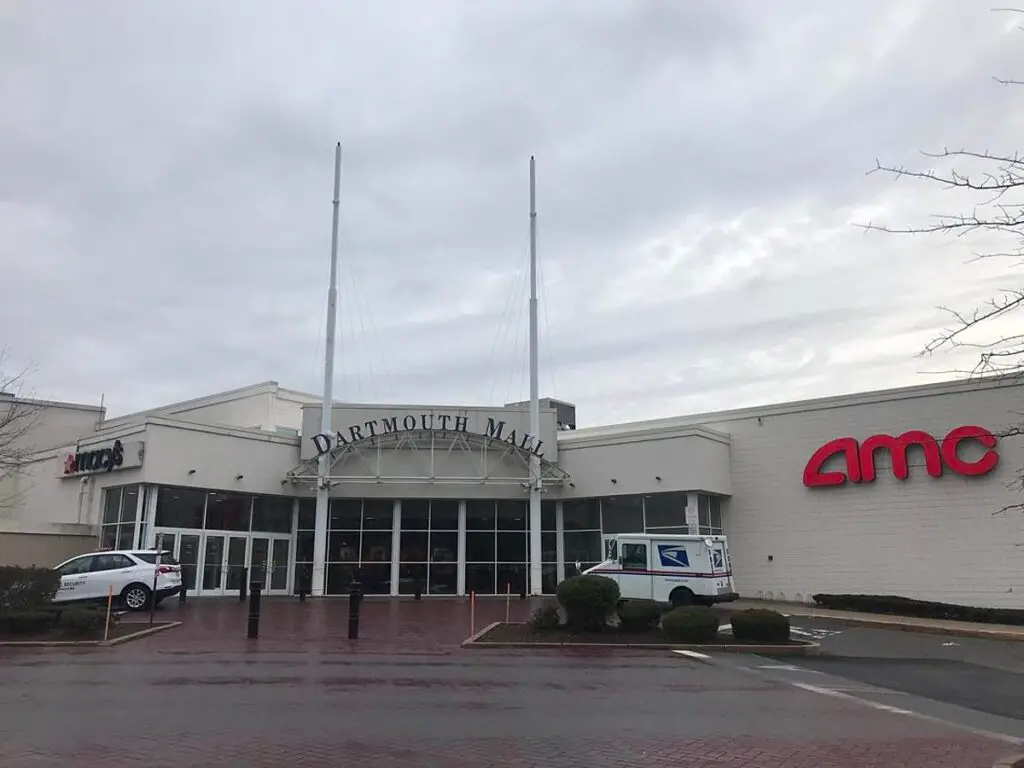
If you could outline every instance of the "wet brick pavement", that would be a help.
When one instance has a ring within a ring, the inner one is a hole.
[[[725,666],[708,665],[663,652],[600,655],[558,652],[505,654],[457,649],[469,630],[468,604],[458,601],[367,601],[362,639],[348,642],[346,601],[268,601],[261,640],[249,642],[244,639],[245,608],[236,601],[189,603],[183,616],[187,626],[118,648],[39,652],[6,650],[0,657],[0,764],[6,768],[82,768],[242,766],[253,768],[492,766],[703,768],[986,768],[1012,748],[962,731],[818,695]],[[477,626],[504,617],[504,602],[480,601]],[[523,618],[530,602],[513,601],[513,618]],[[161,618],[179,618],[177,605],[161,611]]]

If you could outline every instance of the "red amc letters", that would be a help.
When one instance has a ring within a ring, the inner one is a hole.
[[[848,481],[854,483],[870,483],[876,479],[875,452],[886,449],[891,455],[893,475],[897,478],[905,481],[909,476],[907,453],[909,446],[920,446],[924,451],[926,472],[933,477],[942,477],[944,467],[961,476],[983,476],[994,470],[1000,460],[995,448],[998,439],[988,429],[970,425],[954,428],[940,442],[926,432],[918,430],[907,431],[897,437],[883,434],[870,437],[859,444],[855,438],[847,437],[832,440],[815,451],[804,468],[803,483],[808,487],[826,487],[843,485]],[[986,449],[983,455],[975,461],[965,461],[958,454],[960,443],[973,439]],[[821,471],[824,464],[837,453],[845,456],[847,471]]]

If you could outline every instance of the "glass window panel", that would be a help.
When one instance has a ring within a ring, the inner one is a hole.
[[[623,496],[605,498],[601,500],[601,510],[602,530],[604,534],[633,533],[642,533],[644,524],[642,509],[642,496]]]
[[[430,503],[430,528],[433,530],[451,530],[453,531],[458,529],[458,512],[459,502],[456,500],[432,500]]]
[[[457,566],[455,563],[447,564],[441,564],[435,563],[430,565],[429,572],[428,594],[441,595],[454,595],[457,590]]]
[[[117,543],[118,527],[115,523],[114,525],[106,525],[101,528],[99,547],[103,549],[117,549]]]
[[[430,556],[431,562],[457,562],[458,532],[436,532],[432,531],[430,534]]]
[[[155,525],[162,527],[199,529],[203,527],[204,512],[206,501],[206,491],[191,489],[161,487],[158,492]]]
[[[647,496],[644,500],[645,524],[648,529],[669,526],[685,525],[685,520],[687,497],[686,492],[674,492]]]
[[[316,504],[314,499],[300,499],[299,504],[299,509],[298,530],[313,530],[315,527],[315,514]]]
[[[698,525],[702,527],[706,527],[710,525],[709,502],[709,497],[704,494],[698,494]]]
[[[391,568],[390,563],[363,564],[359,570],[360,581],[364,594],[387,595],[391,592]]]
[[[253,497],[236,494],[216,492],[210,492],[207,496],[206,530],[249,531],[251,507]]]
[[[330,511],[328,524],[329,530],[358,530],[361,526],[362,499],[332,499],[330,503]]]
[[[428,529],[429,517],[429,502],[425,500],[411,500],[407,499],[401,501],[401,526],[402,530],[417,530],[424,531]]]
[[[364,499],[363,504],[363,529],[371,530],[391,531],[393,527],[394,507],[394,501],[389,499],[385,500],[379,499]]]
[[[122,493],[122,488],[118,487],[108,488],[104,490],[104,505],[103,518],[102,522],[106,524],[119,522],[120,518],[120,513]]]
[[[689,529],[688,526],[677,526],[673,527],[668,527],[649,529],[648,533],[654,534],[673,535],[685,535],[689,533]]]
[[[297,592],[303,582],[305,578],[307,590],[311,584],[312,572],[312,562],[308,562],[296,561],[294,569],[294,574],[293,583]]]
[[[364,531],[362,535],[361,560],[362,564],[373,563],[390,563],[392,547],[392,531]]]
[[[466,566],[466,588],[467,592],[473,592],[486,595],[495,593],[496,569],[494,563],[468,563]]]
[[[716,496],[711,496],[710,501],[709,518],[711,527],[721,530],[723,527],[721,508],[721,502],[720,498]]]
[[[118,526],[119,530],[117,549],[130,549],[134,547],[135,527],[134,523],[126,523]]]
[[[496,503],[492,500],[475,500],[466,502],[466,524],[467,530],[487,531],[491,531],[495,530],[496,524]]]
[[[542,501],[541,508],[541,525],[542,531],[556,531],[556,502],[552,501]]]
[[[526,534],[522,532],[499,532],[497,535],[497,559],[499,562],[516,563],[522,563],[526,561],[527,557],[527,542]]]
[[[468,531],[466,535],[466,556],[467,562],[494,562],[496,553],[495,546],[495,534],[492,532],[480,532]]]
[[[601,529],[599,499],[583,499],[583,500],[563,501],[563,522],[565,530],[597,530]]]
[[[328,545],[327,558],[328,562],[339,562],[354,563],[358,562],[360,539],[359,531],[329,531],[328,536]]]
[[[555,594],[559,583],[558,572],[558,567],[556,563],[550,563],[542,565],[542,594]]]
[[[497,567],[496,578],[498,593],[505,594],[508,592],[515,595],[519,594],[520,590],[526,581],[527,571],[526,566],[521,564],[499,564]]]
[[[520,500],[499,500],[497,504],[497,526],[498,530],[515,531],[526,530],[527,526],[528,510],[527,502]]]
[[[326,586],[325,590],[327,594],[347,594],[354,577],[356,566],[347,564],[333,564],[327,566],[326,573]]]
[[[296,536],[296,559],[300,562],[312,562],[314,554],[314,539],[315,535],[313,531],[299,531]]]
[[[400,539],[400,562],[426,562],[428,553],[428,533],[425,531],[402,531]]]
[[[264,496],[258,496],[253,499],[252,520],[252,532],[292,533],[293,504],[293,499],[284,497]]]
[[[139,490],[138,486],[127,486],[122,489],[121,515],[120,519],[122,523],[130,522],[135,523],[139,496]]]
[[[566,531],[564,535],[565,563],[573,563],[577,560],[587,562],[600,562],[603,557],[602,537],[600,531]]]
[[[541,537],[542,556],[541,557],[542,562],[557,562],[557,533],[553,532],[542,532]],[[528,552],[532,552],[532,546],[530,543],[530,537],[528,532],[527,537],[527,544]]]
[[[623,569],[638,570],[645,570],[648,568],[647,549],[647,544],[629,543],[622,543],[621,551],[622,565]]]
[[[426,564],[416,564],[412,565],[401,565],[399,571],[399,594],[414,594],[418,585],[421,590],[426,590],[427,570]]]

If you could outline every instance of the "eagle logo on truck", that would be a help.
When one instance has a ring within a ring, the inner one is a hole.
[[[685,546],[675,545],[658,545],[658,552],[660,560],[662,566],[671,567],[680,567],[689,568],[690,566],[687,550]]]

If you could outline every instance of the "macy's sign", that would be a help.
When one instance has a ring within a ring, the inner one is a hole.
[[[925,470],[932,477],[942,477],[944,467],[961,476],[983,476],[994,470],[1000,459],[995,447],[998,440],[990,431],[978,426],[961,426],[951,430],[941,442],[922,430],[910,430],[896,437],[883,434],[870,437],[860,443],[855,438],[847,437],[832,440],[815,451],[805,466],[802,479],[806,487],[822,487],[843,485],[848,481],[855,483],[870,483],[876,479],[875,455],[880,449],[890,452],[893,474],[897,479],[906,480],[909,476],[907,453],[909,447],[918,446],[924,450]],[[975,441],[985,449],[981,457],[969,462],[960,456],[959,447],[966,441]],[[822,471],[827,461],[838,454],[845,456],[846,471]]]

